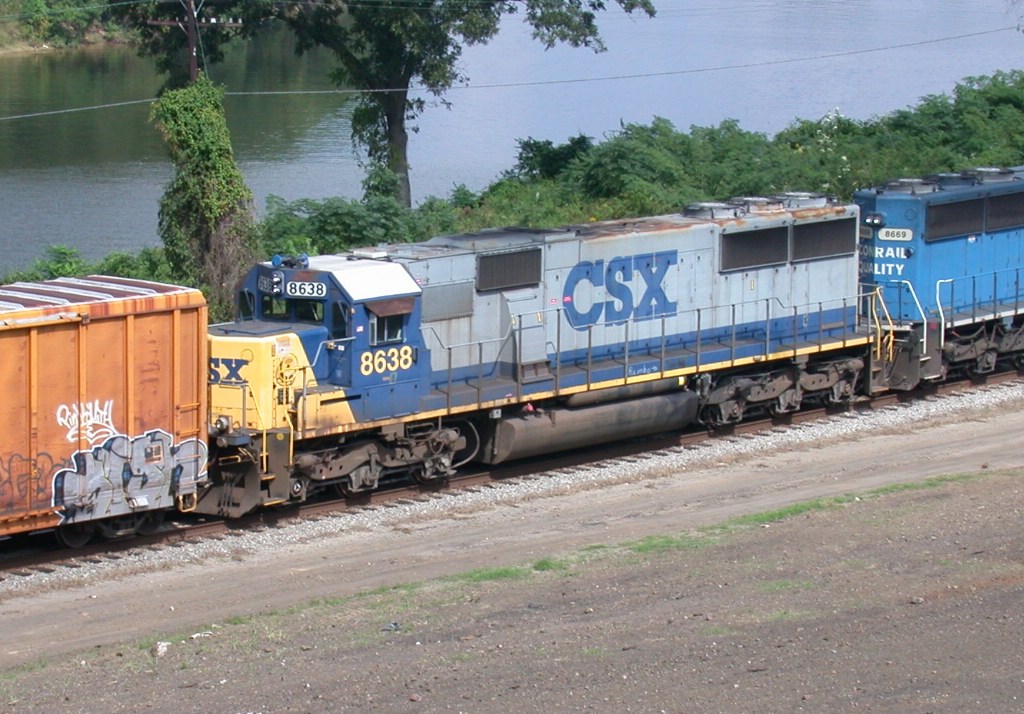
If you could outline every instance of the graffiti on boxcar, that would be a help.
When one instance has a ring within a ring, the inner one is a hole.
[[[9,514],[23,511],[32,504],[48,504],[51,499],[49,488],[52,475],[56,469],[71,465],[57,460],[49,453],[41,453],[34,459],[19,453],[14,453],[0,459],[0,514]]]
[[[59,511],[64,523],[138,513],[154,509],[173,507],[175,497],[193,495],[206,476],[207,445],[204,441],[193,437],[175,445],[172,435],[162,430],[151,430],[133,437],[118,433],[92,448],[74,452],[69,467],[57,471],[53,478],[53,507]]]
[[[60,405],[57,410],[56,417],[57,423],[68,430],[66,439],[70,442],[75,443],[82,439],[91,445],[101,442],[119,433],[113,422],[113,400],[107,400],[104,404],[98,400],[69,405]]]

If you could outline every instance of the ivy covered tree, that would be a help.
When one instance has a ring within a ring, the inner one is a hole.
[[[175,175],[160,201],[159,230],[169,264],[180,278],[203,288],[210,302],[212,314],[217,318],[229,317],[235,286],[256,257],[253,215],[253,198],[234,160],[223,108],[223,91],[201,74],[196,82],[184,88],[168,91],[153,106],[151,117],[163,135],[175,167]]]

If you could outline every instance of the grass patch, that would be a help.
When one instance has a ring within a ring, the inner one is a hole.
[[[786,610],[782,610],[766,614],[763,621],[776,622],[786,622],[796,620],[805,619],[808,617],[808,613],[803,613]]]
[[[838,497],[831,499],[817,499],[793,504],[783,508],[740,516],[730,519],[721,524],[708,528],[711,532],[721,534],[777,522],[808,513],[830,509],[848,501],[848,497]]]
[[[701,628],[701,634],[711,637],[719,637],[733,634],[735,630],[723,625],[708,625]]]
[[[810,513],[828,510],[870,498],[903,492],[936,488],[952,483],[965,483],[979,478],[977,474],[956,474],[936,477],[918,481],[888,485],[867,491],[863,495],[847,494],[829,498],[815,499],[790,505],[783,508],[735,517],[722,523],[704,528],[702,532],[711,535],[720,536],[754,527],[767,525]]]
[[[922,481],[892,484],[874,489],[867,493],[872,496],[897,493],[934,488],[951,483],[966,483],[977,479],[979,475],[973,474],[956,474],[929,478]]]
[[[459,652],[461,653],[456,653],[447,658],[447,661],[454,664],[455,663],[468,662],[477,659],[477,655],[466,652]]]
[[[370,590],[359,593],[352,597],[358,597],[363,598],[402,593],[410,594],[415,592],[421,588],[424,584],[417,582],[405,584],[383,586]],[[350,598],[341,598],[339,604],[341,604]]]
[[[510,566],[475,570],[461,574],[452,576],[446,580],[458,582],[477,583],[495,581],[524,579],[529,576],[530,572],[527,568]]]
[[[544,558],[533,563],[532,568],[533,570],[538,572],[559,571],[568,571],[570,566],[568,561],[562,559]]]
[[[657,535],[645,537],[641,540],[623,544],[626,549],[638,553],[653,553],[683,550],[692,550],[708,546],[712,543],[711,539],[686,535]]]
[[[785,579],[778,579],[759,584],[758,588],[765,592],[779,592],[795,590],[805,590],[813,588],[814,584],[810,581],[806,581]]]

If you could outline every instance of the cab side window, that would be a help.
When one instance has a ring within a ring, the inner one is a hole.
[[[255,296],[251,291],[245,290],[240,292],[238,301],[239,317],[244,320],[249,320],[255,318]]]
[[[386,316],[374,315],[370,322],[370,344],[375,345],[397,342],[401,342],[404,337],[404,315],[394,315]]]

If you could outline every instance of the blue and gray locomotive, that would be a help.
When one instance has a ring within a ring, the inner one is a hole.
[[[784,414],[810,402],[843,403],[869,388],[869,362],[881,335],[862,306],[878,297],[858,284],[859,207],[807,193],[693,205],[681,214],[547,230],[501,229],[309,258],[277,259],[251,271],[240,293],[241,319],[210,328],[211,484],[197,510],[232,516],[259,506],[299,499],[328,485],[349,493],[372,489],[394,473],[425,480],[443,478],[467,461],[491,464],[557,450],[682,428],[696,420],[711,427],[736,422],[754,413]]]
[[[854,203],[839,203],[820,195],[795,193],[692,205],[679,214],[545,230],[499,229],[310,258],[276,259],[252,269],[240,293],[241,318],[210,329],[211,480],[196,510],[231,516],[265,505],[300,499],[327,486],[348,494],[371,489],[395,473],[422,480],[443,479],[467,461],[488,464],[684,427],[696,421],[712,429],[758,414],[784,415],[810,403],[835,404],[886,390],[906,390],[956,371],[983,375],[1002,363],[1024,362],[1024,174],[1023,167],[897,181],[856,193]]]

